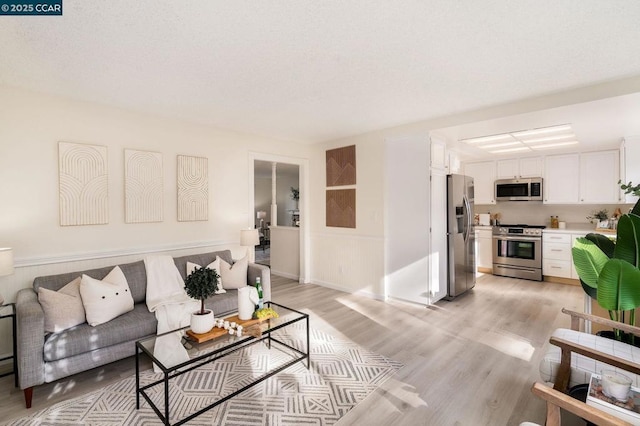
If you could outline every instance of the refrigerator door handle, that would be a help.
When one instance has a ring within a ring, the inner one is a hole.
[[[466,196],[465,194],[463,197],[464,212],[465,219],[463,237],[464,241],[467,242],[469,238],[470,226],[471,225],[470,218],[470,205]]]

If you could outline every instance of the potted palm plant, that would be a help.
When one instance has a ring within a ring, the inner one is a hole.
[[[196,268],[193,272],[186,277],[185,284],[185,290],[188,296],[201,301],[201,307],[199,311],[192,313],[191,318],[191,330],[195,333],[200,334],[208,332],[213,328],[214,322],[214,315],[213,311],[205,308],[205,300],[209,297],[214,295],[217,290],[220,276],[215,269],[203,268]]]
[[[589,234],[584,238],[578,238],[572,250],[573,260],[583,288],[588,295],[597,300],[598,304],[609,311],[609,315],[612,320],[635,325],[635,309],[640,307],[640,199],[630,212],[620,217],[617,228],[617,237],[615,242],[602,235],[596,234]],[[636,195],[640,195],[640,186],[620,185],[628,193],[632,192]],[[622,334],[620,330],[614,330],[616,340],[622,340]]]

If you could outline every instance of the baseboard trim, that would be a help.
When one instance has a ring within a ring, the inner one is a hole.
[[[68,254],[57,256],[50,256],[36,257],[16,259],[14,266],[16,268],[32,267],[51,264],[73,262],[127,256],[182,250],[210,247],[228,247],[232,245],[237,245],[237,241],[232,242],[218,241],[201,241],[199,242],[191,242],[180,244],[170,244],[151,247],[139,247],[130,249],[126,249]]]
[[[580,285],[580,281],[575,279],[560,277],[550,276],[545,276],[547,275],[543,276],[543,281],[548,282],[557,283],[561,284],[578,286]]]

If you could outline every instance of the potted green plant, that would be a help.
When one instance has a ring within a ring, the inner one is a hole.
[[[622,215],[619,220],[617,228],[617,237],[615,242],[602,235],[596,234],[589,234],[584,238],[579,238],[572,249],[573,261],[583,288],[588,295],[597,300],[598,304],[609,311],[610,319],[635,325],[635,309],[640,307],[640,199],[630,213]],[[630,185],[621,185],[622,189],[631,188],[627,193],[640,189]],[[616,339],[622,340],[622,333],[618,330],[614,330]]]
[[[200,334],[208,332],[213,328],[214,322],[214,312],[205,308],[205,300],[209,297],[214,295],[217,290],[220,276],[215,269],[203,268],[196,268],[193,272],[186,277],[185,284],[185,290],[188,296],[201,301],[201,307],[199,311],[192,313],[191,320],[191,328],[194,333]]]
[[[591,214],[591,215],[586,217],[592,224],[594,220],[596,220],[596,227],[599,228],[606,228],[608,217],[609,219],[608,212],[606,209],[601,209],[603,210],[596,211]]]

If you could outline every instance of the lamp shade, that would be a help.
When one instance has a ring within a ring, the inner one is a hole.
[[[13,250],[10,248],[0,248],[0,276],[9,275],[14,273]]]
[[[259,236],[258,229],[241,229],[240,244],[242,246],[255,246],[259,244]]]
[[[256,215],[257,219],[265,219],[266,217],[266,211],[258,211]]]

